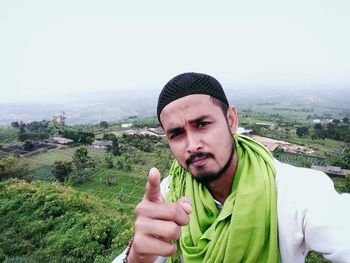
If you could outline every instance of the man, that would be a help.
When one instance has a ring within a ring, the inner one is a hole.
[[[305,261],[305,257],[310,250],[318,251],[334,262],[350,262],[350,194],[339,195],[334,189],[332,182],[325,174],[309,169],[293,167],[274,160],[268,150],[258,143],[247,137],[235,135],[238,125],[238,118],[235,108],[229,106],[226,96],[219,82],[211,76],[198,73],[184,73],[173,78],[164,87],[159,97],[157,111],[158,118],[165,131],[170,147],[175,159],[168,176],[160,184],[160,174],[156,168],[151,168],[143,199],[136,207],[135,234],[127,249],[112,262],[212,262],[286,262],[297,263]]]

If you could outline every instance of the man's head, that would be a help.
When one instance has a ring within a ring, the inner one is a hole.
[[[220,83],[216,79],[211,76],[205,74],[199,73],[189,72],[191,73],[184,73],[176,76],[169,81],[164,87],[159,96],[157,108],[157,114],[159,122],[162,124],[160,120],[160,114],[164,107],[171,102],[178,99],[189,95],[198,94],[205,94],[211,96],[213,100],[213,102],[220,106],[223,112],[226,107],[225,114],[229,105],[229,104],[223,89]]]
[[[183,167],[190,171],[191,173],[198,181],[206,183],[215,180],[224,174],[231,164],[234,151],[232,135],[237,129],[238,121],[237,115],[235,109],[228,106],[228,102],[225,94],[219,82],[212,77],[204,74],[196,73],[185,73],[175,77],[166,84],[159,96],[157,111],[158,117],[165,131],[171,149],[175,157]]]

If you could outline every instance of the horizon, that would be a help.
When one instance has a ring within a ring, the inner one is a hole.
[[[17,102],[0,102],[0,125],[8,125],[13,121],[22,121],[26,122],[43,120],[41,119],[51,120],[53,115],[57,115],[64,111],[66,114],[68,124],[78,124],[97,123],[101,121],[115,121],[128,118],[135,115],[141,118],[156,116],[156,107],[159,91],[150,92],[146,90],[141,91],[133,90],[128,91],[98,92],[86,93],[75,97],[69,96],[68,98],[64,97],[59,100],[53,96],[53,100]],[[350,106],[348,102],[350,95],[350,89],[345,86],[317,89],[313,87],[306,88],[302,87],[285,89],[280,89],[277,87],[270,87],[270,92],[263,88],[257,90],[252,87],[229,89],[231,88],[224,88],[230,105],[235,106],[239,112],[245,109],[250,109],[257,112],[267,110],[263,105],[274,105],[276,112],[269,113],[279,113],[277,108],[290,108],[291,111],[302,107],[308,109],[314,108],[315,113],[322,114],[326,112],[330,113],[335,111],[350,117]]]
[[[134,95],[143,96],[154,92],[153,96],[158,96],[163,86],[160,87],[151,87],[147,89],[130,88],[91,90],[83,91],[79,90],[75,91],[60,91],[54,92],[50,91],[50,93],[40,92],[40,94],[35,94],[35,98],[28,97],[14,98],[7,99],[9,98],[0,97],[0,104],[46,104],[50,105],[61,104],[67,104],[74,103],[78,101],[99,101],[109,97],[110,95],[114,96],[119,94],[122,95]],[[301,95],[304,93],[319,91],[320,90],[325,92],[330,91],[341,91],[350,89],[350,83],[327,84],[323,83],[321,84],[313,84],[305,85],[301,84],[297,85],[286,84],[282,85],[269,85],[265,84],[247,85],[227,85],[223,87],[226,92],[237,92],[240,96],[253,91],[258,93],[275,92],[284,93],[289,92],[292,88],[293,92],[297,92]]]

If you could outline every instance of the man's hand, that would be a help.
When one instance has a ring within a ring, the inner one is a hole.
[[[158,256],[172,256],[176,251],[176,245],[170,241],[179,239],[181,234],[181,226],[187,225],[189,222],[189,214],[191,213],[192,209],[191,201],[185,197],[181,198],[178,202],[173,204],[165,203],[160,190],[160,172],[155,168],[151,168],[149,174],[144,196],[140,203],[136,206],[135,213],[136,215],[134,240],[128,257],[128,262],[140,262],[145,263],[150,262],[154,262]]]

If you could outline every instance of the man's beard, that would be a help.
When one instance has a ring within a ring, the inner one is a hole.
[[[221,169],[217,172],[200,173],[195,176],[193,176],[197,182],[208,185],[207,184],[216,180],[223,176],[227,170],[230,166],[235,152],[234,144],[232,141],[232,147],[230,155],[228,160],[222,169]],[[199,157],[214,158],[213,154],[209,152],[207,153],[200,152],[190,156],[186,161],[187,169],[194,158]]]

